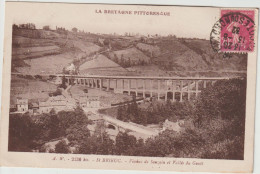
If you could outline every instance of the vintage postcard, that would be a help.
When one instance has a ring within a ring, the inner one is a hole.
[[[253,156],[256,76],[258,21],[258,8],[197,7],[175,6],[84,4],[60,3],[7,2],[5,20],[4,57],[1,118],[0,166],[59,168],[74,168],[128,170],[218,172],[231,172],[250,173],[253,169]]]

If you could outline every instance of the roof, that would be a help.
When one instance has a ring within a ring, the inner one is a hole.
[[[58,95],[60,96],[55,96],[49,97],[47,101],[43,102],[39,102],[39,107],[43,107],[56,106],[64,106],[73,105],[75,104],[75,100],[72,98],[66,98],[62,95]]]
[[[65,106],[66,104],[65,97],[61,95],[57,96],[49,97],[47,101],[41,102],[39,102],[39,107],[43,107],[54,106]]]
[[[16,105],[14,105],[10,104],[10,108],[16,108]]]
[[[86,100],[87,98],[87,101],[99,101],[99,96],[87,96]]]
[[[163,128],[166,129],[172,130],[177,132],[181,131],[181,126],[180,128],[179,122],[172,122],[167,119],[166,119],[164,123],[163,124]]]
[[[21,104],[19,105],[24,104],[28,104],[28,99],[23,99],[17,98],[17,104]]]
[[[48,101],[46,102],[39,102],[39,107],[43,107],[56,106],[66,106],[66,102],[64,101],[52,102]]]
[[[32,104],[32,108],[38,108],[39,106],[39,104],[37,103],[30,103]]]
[[[62,95],[59,95],[55,96],[49,97],[49,100],[54,101],[66,100],[64,99],[66,98]]]
[[[86,96],[87,95],[83,96],[80,96],[79,98],[79,102],[82,103],[86,103],[88,101],[99,101],[99,96],[88,96],[90,95]]]

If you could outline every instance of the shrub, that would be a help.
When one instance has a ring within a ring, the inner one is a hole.
[[[65,140],[62,140],[58,142],[55,146],[55,153],[70,153],[70,151],[69,147],[66,142]]]

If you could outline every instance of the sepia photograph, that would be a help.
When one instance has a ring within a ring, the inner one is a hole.
[[[53,3],[23,3],[23,8],[18,10],[9,22],[10,58],[9,72],[7,102],[8,116],[7,143],[8,153],[21,152],[30,154],[103,155],[95,161],[116,162],[121,163],[121,159],[113,158],[122,156],[131,157],[127,162],[132,164],[145,163],[137,157],[156,157],[149,163],[156,165],[167,164],[160,158],[175,159],[204,159],[238,161],[245,161],[246,119],[254,119],[254,115],[247,112],[248,101],[254,109],[255,104],[253,99],[248,99],[249,92],[255,92],[255,75],[247,73],[256,59],[249,59],[249,55],[257,53],[256,40],[258,25],[256,21],[257,9],[252,9],[201,7],[182,7],[114,5],[80,4],[65,4],[61,5]],[[9,2],[7,6],[10,13],[19,8],[19,3]],[[193,160],[192,166],[202,166],[206,162]],[[72,157],[71,161],[85,161],[84,157]],[[33,15],[29,9],[43,7]],[[253,79],[253,86],[248,86],[248,78]],[[179,162],[170,161],[172,165]],[[56,155],[52,160],[56,161]]]

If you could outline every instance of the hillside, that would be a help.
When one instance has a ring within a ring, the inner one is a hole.
[[[223,54],[214,52],[211,47],[209,40],[193,39],[185,39],[183,38],[179,39],[175,37],[161,37],[145,39],[137,39],[133,37],[132,39],[125,39],[124,41],[128,48],[123,48],[121,42],[115,44],[116,41],[111,38],[111,46],[112,51],[105,56],[116,62],[122,66],[128,68],[132,67],[131,70],[135,71],[135,66],[151,67],[153,64],[161,70],[154,69],[160,74],[165,75],[159,70],[170,72],[176,72],[183,71],[184,73],[192,75],[193,74],[185,72],[220,72],[216,74],[221,75],[221,72],[227,72],[231,73],[239,71],[245,71],[247,67],[247,55],[241,54],[231,54],[231,58],[227,59],[223,58]],[[121,45],[121,50],[118,50],[119,46],[117,45]],[[136,71],[140,71],[138,67]],[[152,74],[151,73],[147,71],[148,74]],[[115,45],[118,47],[113,47]],[[143,68],[144,70],[148,68]],[[173,74],[177,75],[176,73]]]
[[[83,59],[90,55],[94,54],[100,50],[99,46],[91,42],[85,40],[81,38],[77,35],[73,35],[72,33],[66,34],[53,31],[38,30],[18,29],[13,29],[12,48],[12,72],[31,73],[35,74],[50,73],[61,73],[63,68],[70,63]]]
[[[93,43],[80,40],[73,40],[73,43],[74,47],[78,48],[88,56],[100,50],[101,47]]]
[[[186,39],[186,40],[182,42],[185,45],[189,48],[193,50],[199,55],[201,55],[202,59],[207,63],[209,67],[207,68],[214,70],[221,70],[222,68],[225,70],[238,70],[242,71],[246,70],[247,66],[247,55],[245,54],[237,54],[235,53],[231,54],[231,58],[227,59],[223,59],[223,54],[216,54],[212,49],[209,41],[205,40],[190,40]]]
[[[158,44],[159,49],[160,47],[161,54],[152,58],[153,62],[168,70],[173,70],[202,71],[210,70],[219,71],[228,70],[241,71],[246,70],[246,55],[236,54],[232,54],[232,57],[229,59],[223,59],[223,54],[219,54],[214,52],[213,51],[208,40],[200,40],[192,39],[194,40],[186,39],[176,39],[174,40],[161,40]]]
[[[247,54],[232,54],[230,59],[224,59],[222,54],[217,53],[213,51],[208,40],[179,38],[173,37],[154,37],[149,38],[130,36],[124,36],[104,34],[97,35],[92,33],[72,32],[66,30],[66,32],[38,30],[14,29],[13,33],[12,62],[12,71],[16,72],[40,74],[43,73],[61,73],[64,67],[73,62],[79,71],[79,73],[103,74],[106,75],[112,74],[136,75],[146,75],[193,76],[201,75],[206,76],[210,74],[211,76],[232,74],[239,73],[246,71],[247,65]]]
[[[74,55],[72,53],[68,52],[64,53],[55,55],[42,56],[34,59],[29,59],[23,60],[26,65],[28,66],[16,67],[15,69],[19,72],[27,74],[46,74],[61,73],[64,67],[66,66],[73,61],[73,59]]]
[[[127,72],[127,70],[123,68],[119,65],[106,57],[103,55],[98,55],[97,58],[94,59],[86,62],[79,67],[79,73],[82,74],[107,74],[104,72],[108,71],[112,71],[116,73],[117,72]]]
[[[16,103],[16,99],[17,97],[26,98],[33,101],[42,100],[44,100],[48,98],[49,97],[49,93],[56,91],[57,87],[57,86],[51,83],[44,81],[37,80],[33,79],[28,79],[12,76],[11,81],[11,88],[10,92],[11,92],[10,100],[10,104],[12,105]]]
[[[108,57],[112,60],[120,64],[122,64],[122,62],[128,62],[129,64],[129,66],[139,64],[141,64],[141,62],[146,63],[150,62],[150,57],[146,56],[143,52],[134,47],[129,48],[116,51],[113,51],[108,54]]]

